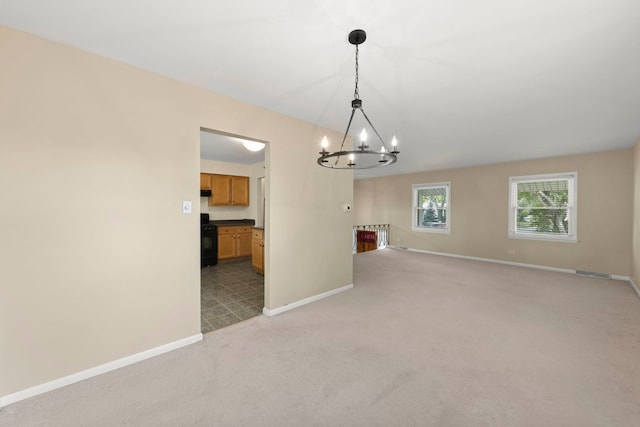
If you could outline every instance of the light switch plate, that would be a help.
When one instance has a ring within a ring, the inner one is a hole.
[[[182,209],[184,214],[188,214],[192,213],[192,202],[190,201],[183,201],[183,207]]]

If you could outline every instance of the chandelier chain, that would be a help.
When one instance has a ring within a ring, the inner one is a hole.
[[[358,51],[359,53],[358,45],[355,46],[356,49],[355,60],[355,84],[354,99],[359,99],[359,90],[358,86],[359,80],[359,72]]]

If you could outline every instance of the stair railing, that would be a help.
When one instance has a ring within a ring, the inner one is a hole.
[[[352,228],[352,247],[353,253],[362,252],[364,247],[366,246],[367,250],[385,248],[389,243],[389,238],[390,224],[374,224],[372,225],[357,225]],[[372,233],[375,233],[373,245],[370,244],[362,245],[364,239],[369,243]],[[360,248],[358,245],[359,235],[360,237]],[[370,232],[368,233],[361,233],[363,232]],[[357,231],[363,231],[360,233]]]

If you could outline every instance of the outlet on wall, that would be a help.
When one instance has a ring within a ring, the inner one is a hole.
[[[515,255],[516,252],[515,249],[508,249],[507,253],[510,255]]]

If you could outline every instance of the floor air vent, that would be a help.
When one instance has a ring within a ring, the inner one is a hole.
[[[606,273],[591,272],[582,270],[576,270],[576,274],[579,275],[583,276],[599,278],[606,279],[611,279],[610,274]]]

